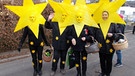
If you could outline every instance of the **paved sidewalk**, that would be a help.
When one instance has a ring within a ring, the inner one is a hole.
[[[30,57],[30,53],[29,48],[25,48],[21,49],[21,52],[19,52],[16,50],[4,52],[0,53],[0,63],[2,63],[12,61],[19,59]],[[44,49],[45,49],[49,47],[44,47]]]
[[[30,54],[29,49],[21,49],[21,52],[19,52],[16,50],[4,52],[0,53],[0,63],[3,63],[15,60],[25,58],[30,56]]]

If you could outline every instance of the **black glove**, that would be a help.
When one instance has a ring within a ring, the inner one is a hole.
[[[18,51],[19,52],[20,52],[22,47],[22,43],[20,43],[17,49]]]
[[[18,50],[19,53],[21,50],[20,46],[17,50]]]

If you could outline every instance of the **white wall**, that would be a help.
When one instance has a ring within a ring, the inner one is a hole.
[[[135,0],[125,0],[128,1],[135,1]]]
[[[126,6],[122,6],[124,7],[120,7],[120,9],[118,11],[119,14],[121,14],[121,11],[125,11],[125,13],[121,15],[125,16],[124,17],[124,20],[128,20],[131,21],[135,18],[135,14],[132,13],[135,12],[135,8],[134,7]]]

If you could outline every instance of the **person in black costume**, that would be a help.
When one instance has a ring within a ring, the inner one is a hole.
[[[134,21],[133,26],[132,34],[134,34],[135,30],[135,23]]]
[[[90,42],[93,43],[93,38],[94,38],[92,30],[93,30],[93,28],[86,25],[84,26],[81,33],[79,37],[77,36],[74,25],[73,25],[69,27],[69,29],[68,36],[69,34],[68,39],[72,42],[71,47],[73,50],[73,52],[75,56],[75,64],[77,72],[77,76],[86,76],[87,66],[87,53],[85,49],[85,46],[86,42]]]
[[[96,28],[95,33],[95,38],[99,43],[100,47],[99,56],[100,60],[101,74],[100,72],[99,76],[106,76],[104,75],[109,76],[110,76],[110,74],[112,70],[112,61],[115,49],[114,51],[114,49],[112,45],[114,39],[115,40],[117,36],[117,33],[120,33],[120,29],[119,31],[117,24],[113,23],[111,23],[106,37],[105,39],[104,36],[102,32],[102,29],[101,28]],[[107,20],[109,16],[109,13],[107,11],[103,11],[102,16],[103,20]],[[99,26],[100,27],[100,23]]]
[[[91,42],[92,43],[94,38],[93,33],[93,27],[92,27],[85,25],[84,26],[82,29],[81,33],[80,34],[78,38],[77,33],[75,29],[76,28],[74,27],[78,25],[72,25],[70,27],[69,25],[68,35],[68,39],[69,39],[71,43],[71,47],[73,50],[73,52],[75,56],[75,65],[77,72],[77,76],[86,76],[87,66],[87,53],[85,49],[85,46],[86,42]],[[82,22],[83,18],[81,13],[77,13],[76,18],[77,22],[80,23]]]
[[[27,25],[24,29],[23,35],[19,44],[18,50],[20,53],[20,50],[27,36],[28,36],[29,47],[32,58],[32,63],[34,70],[33,76],[37,76],[38,73],[39,75],[40,76],[42,75],[42,70],[41,72],[42,66],[42,55],[44,43],[44,41],[46,45],[49,46],[49,43],[48,43],[44,34],[43,27],[44,26],[40,24],[39,27],[39,31],[38,38],[36,38],[36,37],[29,27]]]
[[[54,51],[52,63],[52,69],[51,76],[54,76],[56,72],[57,68],[57,65],[60,58],[60,72],[63,74],[65,74],[65,70],[64,67],[65,69],[65,64],[67,51],[70,45],[69,40],[68,41],[66,34],[67,36],[67,27],[61,35],[60,36],[60,31],[59,27],[58,22],[51,22],[51,20],[54,16],[54,12],[50,11],[50,15],[49,15],[45,24],[45,28],[50,29],[52,29],[52,33],[53,37],[52,40],[52,44]]]

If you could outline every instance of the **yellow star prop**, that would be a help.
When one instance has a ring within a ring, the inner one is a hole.
[[[61,4],[60,2],[60,6],[64,9],[66,9],[64,10],[68,13],[67,14],[65,18],[63,16],[62,19],[66,19],[62,21],[64,22],[59,22],[60,26],[59,24],[60,30],[62,32],[63,32],[66,27],[70,25],[73,25],[72,18],[73,18],[72,15],[74,9],[72,8],[75,7],[71,4],[71,0],[64,0]],[[69,12],[69,10],[70,10],[70,11]],[[62,13],[62,15],[63,15],[63,14]],[[63,33],[61,33],[61,34],[62,34]]]
[[[77,35],[79,37],[80,34],[84,26],[84,25],[95,26],[93,27],[98,27],[96,23],[89,13],[88,11],[88,7],[86,5],[85,0],[77,0],[76,5],[72,5],[70,0],[65,0],[61,3],[54,2],[50,0],[49,1],[50,5],[52,6],[55,11],[55,15],[53,21],[58,21],[60,30],[60,34],[62,34],[62,33],[66,27],[66,26],[74,24]],[[82,20],[81,22],[77,22],[76,17],[77,15],[79,15],[84,18]],[[66,18],[63,18],[62,19],[63,12],[66,13]],[[61,21],[64,19],[65,19],[63,22]],[[60,6],[62,7],[59,7]]]
[[[120,23],[125,24],[125,23],[122,19],[122,17],[121,19],[117,12],[117,10],[118,10],[120,6],[123,6],[121,5],[125,3],[125,0],[115,0],[112,2],[111,2],[108,0],[100,0],[102,3],[101,2],[99,8],[95,11],[93,17],[97,23],[99,23],[103,33],[105,39],[107,34],[107,33],[109,29],[111,23]],[[104,11],[108,11],[109,15],[109,17],[105,22],[102,18],[102,12]]]
[[[67,4],[65,3],[70,3],[70,0],[64,0],[63,3],[53,2],[55,1],[49,0],[49,4],[51,5],[55,12],[55,15],[53,19],[51,20],[54,22],[58,22],[59,26],[58,24],[60,32],[60,36],[68,25],[71,25],[71,19],[68,12],[67,13],[67,9],[66,11],[62,6],[65,6]],[[69,8],[68,7],[68,9],[69,9]]]
[[[85,0],[77,0],[74,8],[74,13],[72,14],[73,18],[72,21],[75,21],[73,23],[75,27],[78,38],[85,24],[86,25],[96,27],[98,27],[97,23],[95,21],[91,16],[91,15],[88,10],[89,10],[87,6],[86,7],[86,3]],[[80,22],[79,22],[75,19],[77,19],[77,16],[81,16],[82,17],[82,21]]]
[[[47,3],[34,4],[32,0],[24,0],[23,2],[23,6],[13,6],[5,5],[5,7],[6,7],[12,11],[20,17],[20,18],[14,31],[15,32],[22,29],[23,28],[27,26],[31,29],[35,36],[38,38],[39,26],[39,24],[44,24],[45,23],[45,19],[44,18],[41,14],[45,7],[46,7]]]

